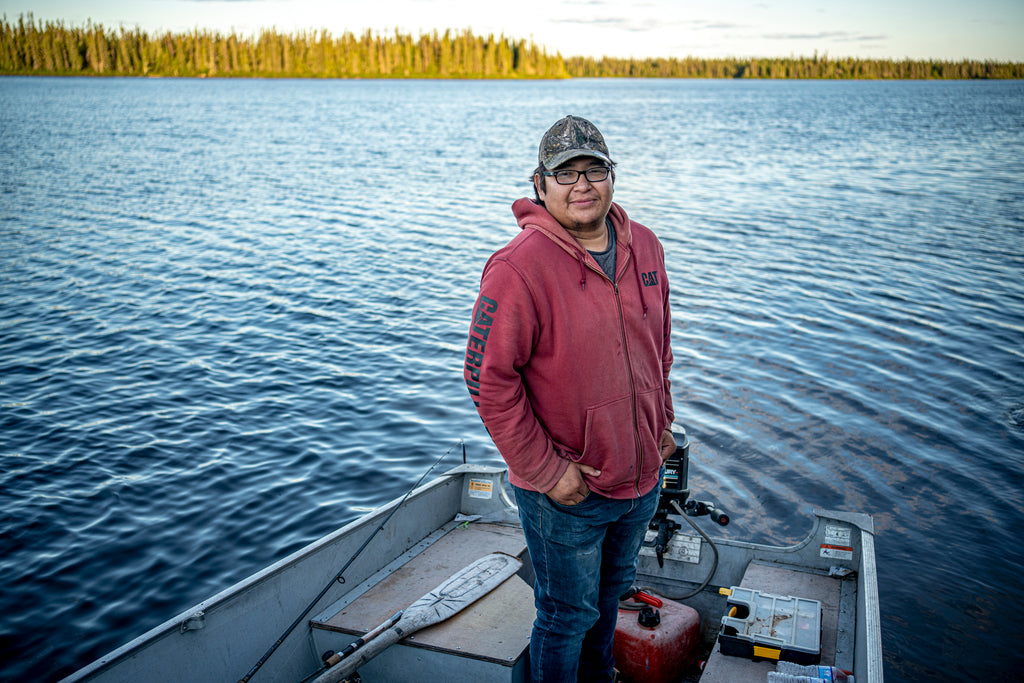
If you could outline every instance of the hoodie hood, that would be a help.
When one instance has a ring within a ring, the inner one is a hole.
[[[546,209],[543,205],[529,198],[520,198],[511,207],[521,229],[532,229],[544,234],[558,245],[568,254],[576,260],[580,269],[580,287],[586,289],[588,268],[603,274],[595,259]],[[631,267],[638,282],[641,304],[645,319],[648,311],[648,306],[644,296],[637,260],[633,255],[631,222],[623,208],[613,202],[607,215],[616,234],[617,261],[616,259],[617,280],[623,276],[622,266],[628,263]]]
[[[544,233],[570,253],[574,254],[578,252],[586,256],[587,252],[557,220],[548,212],[544,206],[529,198],[522,198],[513,203],[512,209],[521,229],[532,228]],[[623,247],[629,248],[631,244],[630,221],[624,210],[617,204],[612,202],[608,215],[615,230],[617,243]]]

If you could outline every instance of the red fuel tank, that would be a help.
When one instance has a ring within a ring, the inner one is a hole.
[[[672,683],[680,678],[695,658],[700,638],[700,621],[698,613],[690,607],[665,599],[661,599],[661,607],[644,606],[640,609],[619,609],[613,648],[616,667],[627,681],[638,683]]]

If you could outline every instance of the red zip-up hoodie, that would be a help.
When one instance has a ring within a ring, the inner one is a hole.
[[[584,475],[589,488],[609,498],[626,499],[643,495],[657,485],[661,460],[658,440],[674,418],[668,379],[671,362],[669,291],[662,246],[651,230],[629,219],[623,209],[613,202],[608,216],[616,233],[616,278],[612,283],[591,255],[539,204],[525,197],[512,205],[522,232],[490,258],[484,269],[468,341],[464,377],[479,414],[509,468],[509,481],[519,487],[547,493],[558,481],[571,461],[591,465],[602,472],[599,476]]]

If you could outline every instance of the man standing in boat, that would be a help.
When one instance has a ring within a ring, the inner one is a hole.
[[[536,577],[534,589],[537,614],[530,645],[532,679],[536,682],[611,681],[614,675],[612,648],[619,598],[634,582],[639,549],[657,505],[662,462],[676,450],[670,427],[674,417],[668,379],[672,361],[668,283],[662,246],[651,230],[629,219],[622,208],[612,202],[615,166],[602,135],[590,121],[569,115],[555,123],[542,137],[534,180],[535,199],[521,198],[512,207],[522,232],[492,256],[484,268],[467,346],[465,380],[482,420],[508,467]]]

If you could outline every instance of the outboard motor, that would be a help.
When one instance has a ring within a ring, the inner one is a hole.
[[[685,514],[691,517],[707,515],[719,525],[724,526],[729,523],[729,516],[712,502],[689,499],[688,478],[689,444],[685,431],[675,433],[676,438],[682,437],[682,444],[677,446],[676,451],[665,463],[666,469],[657,509],[649,528],[659,533],[652,543],[660,566],[664,566],[664,555],[673,534],[682,527],[679,523],[669,518],[669,514]]]

